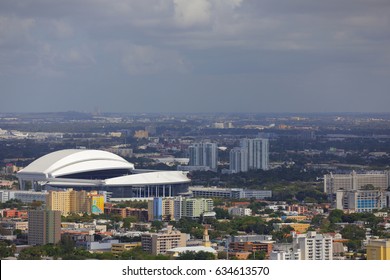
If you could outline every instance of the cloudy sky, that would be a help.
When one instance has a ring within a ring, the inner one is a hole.
[[[0,112],[46,112],[75,110],[91,112],[96,108],[108,112],[390,112],[390,0],[384,0],[141,0],[0,0]]]

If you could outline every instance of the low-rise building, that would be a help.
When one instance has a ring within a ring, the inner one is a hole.
[[[28,211],[26,210],[19,210],[15,208],[13,209],[5,209],[1,211],[2,213],[2,217],[5,218],[16,218],[27,219],[28,217]]]
[[[115,254],[120,254],[124,252],[136,248],[134,247],[138,247],[142,246],[142,243],[140,242],[136,242],[132,243],[118,243],[112,244],[111,248],[111,252]]]
[[[298,215],[304,214],[308,212],[308,208],[307,206],[303,206],[295,204],[294,205],[290,205],[286,207],[287,212],[288,211],[297,212]]]
[[[272,197],[272,190],[255,190],[239,188],[231,188],[233,189],[228,188],[208,187],[198,186],[188,187],[190,191],[194,197],[211,197],[230,198],[239,199],[243,198],[252,199],[250,198],[259,199],[263,199],[267,198]]]
[[[294,251],[276,250],[272,251],[270,254],[269,259],[272,260],[301,260],[301,253],[300,249],[298,249]]]
[[[112,245],[115,244],[119,243],[119,240],[113,239],[109,239],[107,240],[100,241],[84,242],[76,243],[76,245],[85,249],[89,251],[111,251]]]
[[[0,234],[3,235],[13,235],[16,229],[17,230],[26,231],[28,228],[28,223],[27,221],[9,220],[2,220],[4,221],[0,221]]]
[[[306,223],[276,223],[274,224],[273,225],[275,230],[280,230],[285,227],[289,226],[292,227],[295,232],[302,233],[306,233],[310,226],[310,224]]]
[[[16,199],[19,200],[24,203],[40,202],[44,203],[46,202],[46,198],[48,194],[47,192],[30,191],[10,190],[0,190],[0,202],[4,202],[8,201],[12,199]]]
[[[229,249],[234,252],[259,252],[261,251],[265,252],[267,256],[269,255],[272,250],[272,242],[230,242],[229,245]]]
[[[272,241],[272,235],[237,235],[235,236],[231,236],[230,241],[231,242],[261,242],[268,241],[266,242]]]
[[[390,239],[373,239],[368,241],[368,243],[366,247],[367,251],[367,260],[390,260]]]
[[[234,207],[230,207],[228,211],[230,215],[235,216],[251,216],[252,214],[252,210],[249,208]]]
[[[115,207],[111,205],[108,205],[104,207],[104,213],[107,215],[118,215],[124,218],[131,216],[137,217],[138,221],[144,222],[148,220],[148,210],[146,209],[141,209],[128,207],[122,208]]]

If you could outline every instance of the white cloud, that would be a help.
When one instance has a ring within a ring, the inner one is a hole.
[[[174,0],[174,12],[175,12],[174,16],[177,24],[181,27],[204,26],[210,23],[211,17],[211,3],[207,0],[193,0],[189,1],[185,0]]]

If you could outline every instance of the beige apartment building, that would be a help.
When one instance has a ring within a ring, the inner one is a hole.
[[[172,249],[178,247],[182,247],[186,246],[186,234],[181,232],[177,230],[173,230],[173,226],[168,226],[167,228],[157,233],[146,233],[141,236],[142,247],[143,251],[150,253],[154,255],[165,254],[167,250]]]
[[[367,250],[367,260],[390,260],[390,239],[378,239],[374,240],[369,240],[369,241],[366,248]]]
[[[50,191],[47,197],[46,202],[46,206],[48,210],[56,210],[61,211],[61,215],[68,215],[72,213],[93,213],[93,205],[98,205],[94,209],[100,209],[101,213],[105,212],[104,211],[104,196],[100,195],[95,192],[89,193],[85,191],[76,191],[72,189],[68,189],[64,191]]]

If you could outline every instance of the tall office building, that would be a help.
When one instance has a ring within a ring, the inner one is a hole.
[[[249,139],[241,139],[240,144],[240,148],[247,150],[248,165],[248,169],[257,169],[268,170],[269,166],[269,140],[261,138]]]
[[[218,160],[218,148],[216,143],[213,143],[207,142],[205,143],[194,143],[193,145],[189,146],[189,166],[204,166],[208,167],[212,170],[217,170]]]
[[[231,173],[247,172],[248,170],[248,162],[249,164],[248,155],[248,150],[244,148],[242,148],[236,147],[231,150],[229,155],[230,161],[230,166],[229,168]]]
[[[61,211],[41,210],[30,210],[28,214],[28,245],[36,245],[55,244],[59,242],[61,238]]]

